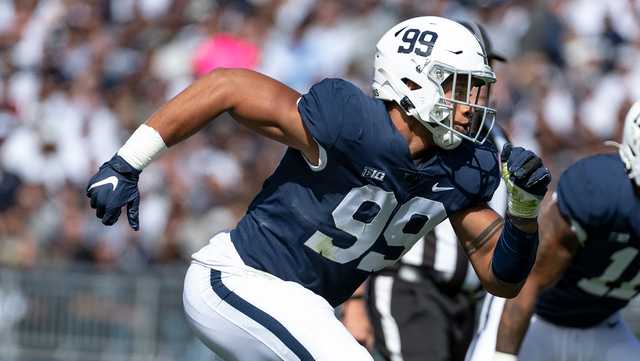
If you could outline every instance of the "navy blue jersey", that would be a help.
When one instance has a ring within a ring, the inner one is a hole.
[[[494,145],[476,146],[467,141],[453,151],[436,150],[422,162],[415,162],[411,157],[407,143],[392,123],[384,103],[365,94],[351,83],[336,79],[327,79],[315,85],[300,100],[298,106],[305,127],[327,154],[326,165],[321,169],[312,169],[298,150],[288,149],[280,163],[249,207],[247,213],[232,232],[231,237],[243,261],[250,266],[270,273],[282,279],[297,282],[322,296],[335,306],[347,299],[369,274],[395,262],[421,237],[451,214],[470,206],[488,201],[499,183],[497,155]]]
[[[628,177],[621,159],[617,154],[592,156],[577,162],[563,173],[560,179],[557,191],[557,203],[560,213],[572,224],[581,243],[581,246],[559,282],[552,288],[542,293],[536,305],[536,314],[553,323],[570,327],[588,327],[599,323],[626,305],[640,290],[640,199],[635,192],[634,186]]]

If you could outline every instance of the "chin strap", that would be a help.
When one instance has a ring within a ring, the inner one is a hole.
[[[437,146],[446,150],[454,149],[460,145],[463,139],[450,130],[444,127],[432,124],[433,123],[423,123],[432,134],[433,135],[433,139]]]
[[[415,105],[411,101],[408,96],[405,96],[400,100],[399,104],[402,108],[407,114],[411,115],[412,111],[415,109]]]

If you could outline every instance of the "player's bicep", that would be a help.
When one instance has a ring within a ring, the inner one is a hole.
[[[300,150],[309,159],[318,159],[318,146],[304,125],[297,107],[297,103],[301,96],[298,92],[267,76],[247,70],[232,69],[228,71],[229,87],[233,92],[231,105],[229,111],[236,120],[257,132],[265,136],[289,146]]]

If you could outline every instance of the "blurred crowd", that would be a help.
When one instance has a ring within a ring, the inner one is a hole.
[[[473,20],[485,26],[496,51],[508,58],[508,63],[496,65],[498,80],[492,97],[498,109],[498,121],[516,143],[540,152],[556,178],[571,161],[595,151],[613,151],[601,145],[605,139],[619,140],[624,113],[632,101],[640,96],[640,0],[540,0],[536,1],[476,0],[369,0],[349,1],[321,0],[0,0],[0,264],[22,267],[44,264],[71,265],[88,262],[110,270],[140,270],[151,264],[164,264],[185,259],[218,231],[232,228],[281,156],[284,147],[252,133],[225,116],[165,154],[145,170],[141,178],[141,232],[130,231],[125,218],[109,229],[99,223],[84,194],[87,181],[101,163],[109,159],[133,130],[156,109],[198,77],[217,67],[241,67],[259,70],[302,92],[324,77],[343,77],[369,92],[376,40],[392,25],[406,18],[422,15],[439,15],[461,20]]]

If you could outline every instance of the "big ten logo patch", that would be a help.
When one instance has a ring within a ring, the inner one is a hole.
[[[366,178],[370,178],[379,181],[383,181],[384,178],[386,174],[383,171],[379,170],[369,167],[365,167],[362,173],[362,176]]]

